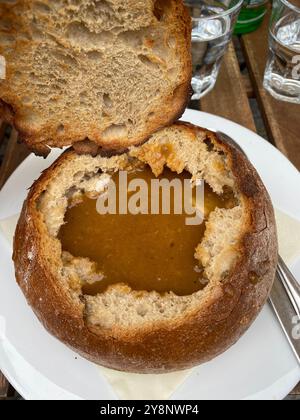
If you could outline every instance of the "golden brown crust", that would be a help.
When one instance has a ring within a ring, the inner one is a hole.
[[[140,330],[134,335],[112,336],[109,331],[94,327],[86,323],[76,305],[58,285],[55,278],[46,270],[39,246],[41,240],[36,208],[36,202],[54,173],[60,165],[67,160],[71,160],[74,152],[68,151],[34,184],[24,205],[15,236],[14,249],[14,258],[17,280],[31,306],[40,320],[50,333],[91,361],[113,369],[143,373],[161,373],[188,368],[208,361],[223,352],[236,342],[254,321],[267,299],[274,280],[278,252],[275,220],[271,201],[265,188],[256,171],[245,157],[237,150],[220,142],[225,153],[230,156],[231,168],[240,190],[247,201],[247,206],[251,216],[251,223],[245,227],[240,249],[241,257],[232,270],[222,281],[222,290],[217,299],[213,298],[196,312],[183,317],[180,321],[155,325],[150,329]],[[215,135],[205,130],[208,139],[218,142]],[[185,123],[177,124],[189,126],[191,130],[204,130]]]
[[[96,121],[101,118],[96,115],[88,126],[83,126],[82,121],[75,116],[68,121],[60,121],[60,114],[50,120],[47,116],[38,115],[40,121],[32,123],[31,118],[24,117],[32,113],[33,107],[23,103],[22,95],[28,96],[26,89],[15,91],[14,86],[14,74],[21,71],[10,64],[8,55],[7,66],[7,77],[5,81],[0,82],[0,110],[8,121],[13,124],[20,133],[20,137],[35,154],[46,156],[50,151],[51,147],[64,147],[79,143],[76,149],[79,153],[86,153],[88,144],[93,155],[97,147],[98,152],[103,149],[108,150],[123,150],[129,146],[141,144],[155,132],[161,128],[169,125],[182,116],[190,97],[191,65],[190,45],[191,41],[191,22],[189,14],[182,1],[170,0],[170,4],[174,14],[172,24],[174,35],[176,39],[176,47],[177,55],[181,57],[181,67],[180,76],[173,87],[172,91],[166,90],[155,112],[155,117],[143,122],[142,129],[130,136],[126,134],[108,140],[104,138],[104,133],[107,127]],[[13,19],[15,25],[12,29],[4,31],[4,37],[13,37],[17,40],[18,28],[22,28],[29,39],[32,35],[28,23],[24,22],[23,13],[14,14],[14,9],[20,7],[28,12],[33,2],[18,1],[15,5],[0,5],[0,14],[8,20]],[[20,55],[27,49],[31,52],[31,44],[37,41],[22,39],[16,45]],[[155,13],[159,13],[160,0],[156,1],[152,4],[159,3]],[[5,48],[0,45],[0,54],[4,54]],[[58,132],[59,124],[65,128],[62,132]]]

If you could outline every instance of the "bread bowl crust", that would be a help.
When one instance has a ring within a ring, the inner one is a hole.
[[[231,146],[219,142],[230,158],[231,169],[240,190],[247,199],[252,221],[244,229],[241,245],[241,257],[223,282],[221,295],[214,296],[200,309],[184,317],[179,321],[156,325],[130,334],[117,337],[109,332],[87,324],[78,308],[57,283],[56,279],[45,269],[44,258],[40,246],[41,240],[36,207],[36,201],[44,190],[54,173],[62,163],[72,159],[74,151],[68,151],[46,171],[31,189],[24,205],[15,236],[13,257],[15,264],[17,281],[35,313],[48,331],[84,357],[94,362],[113,369],[140,373],[161,373],[185,369],[208,361],[226,350],[237,341],[253,322],[266,302],[274,280],[278,252],[276,229],[273,207],[267,192],[254,168],[240,152]],[[193,131],[202,130],[186,123],[176,123],[188,127]],[[213,133],[206,131],[208,137],[218,141]]]

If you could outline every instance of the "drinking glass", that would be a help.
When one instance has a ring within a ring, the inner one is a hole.
[[[273,0],[273,10],[270,24],[269,39],[270,48],[268,61],[265,72],[264,81],[264,87],[271,95],[277,99],[289,102],[300,104],[300,0],[294,0],[293,4],[285,0]]]
[[[235,25],[244,0],[185,0],[185,3],[189,10],[192,17],[192,50],[193,70],[192,87],[194,91],[193,100],[198,100],[212,90],[216,82],[222,60],[232,36]]]

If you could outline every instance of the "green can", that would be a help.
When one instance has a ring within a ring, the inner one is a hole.
[[[245,0],[245,2],[240,13],[235,29],[234,33],[238,35],[239,34],[243,34],[252,32],[259,28],[261,25],[267,12],[267,8],[268,0]]]

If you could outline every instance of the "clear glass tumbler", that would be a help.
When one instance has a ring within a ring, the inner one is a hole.
[[[222,60],[232,36],[234,28],[244,0],[185,0],[185,4],[189,8],[192,19],[192,48],[193,70],[192,86],[194,91],[193,100],[198,100],[212,90],[216,82]]]
[[[293,4],[285,0],[273,0],[273,10],[271,19],[269,36],[270,48],[269,57],[264,78],[264,87],[272,96],[279,100],[300,104],[300,0],[293,0]]]

